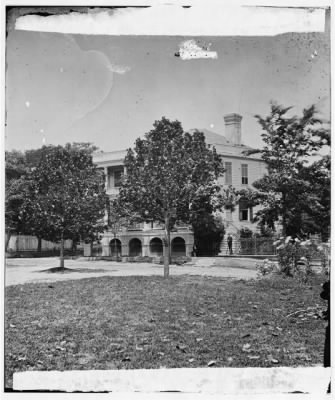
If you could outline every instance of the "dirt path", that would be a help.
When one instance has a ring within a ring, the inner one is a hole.
[[[58,266],[59,262],[58,258],[29,258],[24,259],[6,259],[5,286],[36,282],[51,282],[63,280],[69,280],[105,276],[140,276],[163,275],[163,266],[150,263],[123,263],[108,261],[89,261],[83,258],[75,260],[65,260],[65,266],[71,269],[71,272],[63,273],[49,273],[44,270]],[[219,258],[195,258],[190,262],[182,266],[170,265],[170,275],[172,276],[188,274],[189,275],[212,276],[242,279],[252,279],[256,277],[255,260],[245,259],[239,259]]]

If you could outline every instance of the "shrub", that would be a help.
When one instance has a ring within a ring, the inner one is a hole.
[[[310,275],[312,272],[310,265],[310,260],[317,254],[321,255],[318,251],[317,246],[309,240],[302,241],[297,238],[293,239],[293,238],[289,236],[285,238],[282,237],[273,244],[276,246],[280,271],[284,274],[291,277],[296,276],[302,280],[306,280],[308,275]]]
[[[261,262],[257,263],[256,264],[256,269],[259,276],[264,276],[272,273],[277,271],[278,269],[278,268],[275,262],[273,262],[267,259],[266,259]]]
[[[330,243],[321,243],[317,248],[321,256],[321,262],[322,270],[325,275],[329,275],[330,273]]]
[[[253,235],[253,231],[251,230],[247,227],[242,227],[239,232],[240,236],[240,238],[251,238]]]

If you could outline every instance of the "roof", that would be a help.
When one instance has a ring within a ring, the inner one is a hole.
[[[222,135],[209,130],[205,128],[202,129],[190,129],[188,132],[193,133],[197,130],[204,133],[205,139],[207,144],[209,144],[214,147],[220,155],[227,156],[241,157],[245,158],[260,159],[256,156],[248,156],[242,153],[253,148],[242,144],[240,145],[235,145],[230,142],[226,137]]]
[[[105,164],[109,164],[110,166],[111,161],[115,162],[119,162],[120,160],[120,165],[122,164],[127,152],[127,150],[118,150],[120,151],[104,152],[102,151],[93,153],[93,162],[103,166]]]
[[[187,132],[193,133],[197,130],[204,133],[206,143],[216,148],[217,153],[223,156],[231,157],[246,158],[258,160],[262,160],[256,155],[252,155],[248,156],[242,153],[252,148],[243,144],[239,145],[234,145],[227,139],[223,135],[216,133],[204,128],[205,129],[191,129]],[[122,164],[128,150],[118,150],[120,151],[104,152],[97,152],[93,154],[93,161],[101,166],[105,165],[105,166],[114,164],[115,166],[120,160],[121,164]]]
[[[205,129],[190,129],[189,131],[190,133],[194,133],[195,131],[199,131],[204,133],[206,139],[206,143],[213,145],[229,145],[230,143],[224,136],[204,128]]]

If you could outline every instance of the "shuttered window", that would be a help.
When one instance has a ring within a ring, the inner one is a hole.
[[[225,162],[225,184],[229,185],[232,184],[232,162]]]
[[[243,184],[247,185],[248,183],[248,164],[241,164],[241,168],[242,184]]]

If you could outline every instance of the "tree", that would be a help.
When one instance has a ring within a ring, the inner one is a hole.
[[[275,221],[281,220],[283,235],[295,235],[300,231],[305,212],[310,216],[317,214],[316,207],[321,213],[318,189],[312,182],[316,177],[316,164],[312,167],[308,167],[310,156],[314,155],[324,146],[330,143],[329,131],[316,116],[315,106],[304,109],[301,117],[293,116],[288,118],[287,114],[292,107],[285,107],[272,103],[270,115],[264,118],[255,115],[263,130],[262,137],[265,145],[262,149],[248,150],[246,154],[260,153],[261,157],[267,164],[269,174],[256,181],[253,185],[258,191],[255,196],[263,208],[255,215],[260,224],[274,228]],[[327,207],[325,201],[323,207]]]
[[[8,246],[12,233],[21,234],[29,233],[29,225],[27,228],[20,218],[20,211],[27,188],[27,176],[31,170],[37,166],[42,155],[53,146],[44,146],[38,149],[29,150],[22,152],[14,150],[12,151],[6,151],[5,158],[6,162],[5,167],[5,174],[6,178],[5,189],[5,216],[6,236],[5,251],[7,251]],[[38,236],[38,251],[41,251],[41,238]]]
[[[220,250],[220,245],[225,233],[225,229],[222,217],[219,213],[210,212],[210,210],[202,209],[197,213],[195,218],[191,221],[194,234],[194,239],[196,246],[197,252],[196,256],[207,255],[217,255]]]
[[[19,218],[20,214],[20,210],[25,196],[28,182],[27,177],[30,171],[37,167],[42,157],[50,151],[55,146],[50,145],[39,148],[28,150],[22,152],[14,150],[5,152],[5,174],[6,178],[5,187],[5,215],[6,237],[5,250],[7,250],[8,244],[13,233],[20,234],[30,234],[30,225],[26,226],[23,220]],[[97,147],[90,143],[82,142],[76,142],[71,145],[67,144],[75,149],[82,150],[90,154],[98,149]],[[38,241],[38,251],[41,252],[41,237],[37,237]]]
[[[27,173],[27,169],[25,159],[25,154],[15,150],[10,152],[6,150],[5,157],[5,223],[6,233],[5,252],[7,250],[10,239],[13,233],[19,233],[22,229],[22,225],[19,216],[19,211],[24,198],[25,184],[25,180],[24,178]]]
[[[64,240],[81,237],[82,239],[91,240],[104,230],[104,223],[103,219],[107,202],[107,197],[105,193],[103,178],[93,163],[90,153],[83,149],[68,144],[64,147],[60,146],[49,148],[47,152],[43,153],[37,167],[30,172],[27,178],[29,182],[24,201],[20,211],[20,218],[26,227],[29,226],[30,233],[47,240],[60,242],[60,270],[64,270]]]
[[[121,186],[119,196],[121,204],[133,213],[139,213],[143,221],[149,219],[163,223],[165,228],[165,237],[163,241],[164,263],[164,277],[168,277],[169,273],[170,237],[170,232],[176,221],[190,223],[197,209],[200,199],[210,201],[211,195],[220,192],[216,180],[223,170],[221,161],[215,150],[206,145],[203,133],[196,131],[193,135],[184,132],[180,121],[171,121],[163,117],[160,121],[155,121],[153,129],[145,134],[144,139],[137,139],[134,148],[128,150],[125,160],[126,175]]]
[[[301,212],[295,223],[300,223],[302,232],[311,232],[320,233],[323,241],[326,241],[329,236],[330,221],[331,215],[331,179],[330,172],[331,164],[329,155],[327,155],[318,160],[313,163],[302,170],[302,178],[309,182],[311,189],[308,203],[304,201],[301,205]],[[300,222],[298,219],[300,216]]]
[[[14,150],[12,151],[6,151],[5,154],[5,173],[6,181],[9,181],[13,179],[17,179],[26,174],[27,170],[26,165],[25,154],[19,151]]]
[[[5,186],[5,222],[6,232],[5,251],[7,251],[9,242],[13,233],[22,232],[23,228],[19,216],[19,211],[24,199],[24,192],[26,189],[25,180],[21,177],[19,178],[6,181]]]

